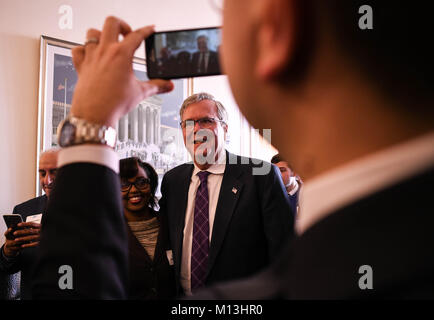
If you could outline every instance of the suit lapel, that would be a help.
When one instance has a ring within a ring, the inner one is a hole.
[[[176,195],[176,204],[179,204],[180,208],[176,217],[177,221],[175,225],[176,226],[175,235],[176,238],[175,243],[175,248],[173,248],[174,259],[176,262],[176,268],[180,273],[181,267],[182,249],[186,210],[188,202],[188,194],[191,180],[191,176],[194,168],[194,164],[190,164],[180,177],[179,181],[179,187],[178,191]]]
[[[47,200],[48,200],[47,196],[45,195],[43,195],[40,199],[38,211],[40,211],[40,213],[45,213],[48,202]]]
[[[243,182],[239,179],[242,174],[242,172],[237,164],[228,164],[229,155],[227,152],[227,162],[218,201],[214,220],[211,243],[210,245],[208,265],[207,276],[212,268],[222,244],[230,221],[243,187]]]

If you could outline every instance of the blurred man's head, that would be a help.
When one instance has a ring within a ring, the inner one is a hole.
[[[183,132],[184,141],[187,149],[198,167],[203,171],[216,161],[216,157],[221,155],[221,152],[224,151],[224,145],[228,128],[227,123],[227,113],[223,105],[211,95],[206,93],[198,93],[187,98],[183,103],[180,110],[181,125]],[[207,163],[204,163],[205,159]]]
[[[241,111],[256,129],[272,129],[272,141],[285,158],[290,159],[296,171],[309,178],[391,144],[433,129],[432,95],[434,91],[433,52],[426,40],[431,37],[433,20],[427,2],[384,1],[337,0],[239,0],[225,1],[223,31],[222,63]],[[363,17],[358,8],[369,3],[373,9],[373,30],[363,30],[359,28],[359,20]]]
[[[197,37],[197,46],[199,50],[201,53],[205,53],[208,52],[208,37],[204,35],[200,35],[202,36]]]
[[[283,182],[286,187],[290,185],[290,179],[291,177],[295,177],[293,172],[289,165],[280,155],[281,154],[277,154],[271,159],[271,163],[276,165],[279,169],[280,170]]]
[[[38,173],[39,171],[39,178],[40,184],[48,198],[51,192],[56,175],[57,169],[57,162],[59,149],[50,149],[45,151],[40,155]]]

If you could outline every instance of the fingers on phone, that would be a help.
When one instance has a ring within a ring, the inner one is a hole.
[[[154,26],[148,26],[135,30],[135,31],[128,34],[125,38],[123,42],[127,49],[129,55],[133,56],[136,49],[138,48],[145,38],[149,37],[151,34],[155,32]]]
[[[17,239],[19,237],[35,234],[37,234],[40,232],[35,230],[37,229],[26,229],[24,230],[18,230],[13,233],[14,237]]]
[[[23,222],[18,224],[18,227],[23,227],[40,228],[41,226],[41,224],[34,222]]]
[[[37,235],[30,235],[17,238],[14,240],[18,243],[21,243],[29,241],[38,240],[40,236],[38,235],[40,234],[35,234]]]
[[[39,241],[34,241],[36,242],[32,242],[21,245],[21,248],[24,248],[35,247],[39,245]]]
[[[101,46],[105,46],[110,43],[118,42],[119,36],[121,34],[125,36],[132,31],[131,27],[124,21],[114,16],[109,16],[111,17],[106,18],[100,40]]]

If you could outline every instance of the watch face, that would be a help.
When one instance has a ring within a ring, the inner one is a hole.
[[[114,148],[116,144],[116,131],[112,128],[108,128],[105,133],[104,138],[106,144],[111,147]]]
[[[68,146],[68,145],[72,144],[75,138],[75,135],[76,127],[68,121],[65,121],[62,127],[59,138],[59,145],[62,147]]]

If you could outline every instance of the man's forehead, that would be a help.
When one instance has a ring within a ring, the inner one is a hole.
[[[194,103],[193,103],[187,107],[184,111],[183,117],[184,119],[191,118],[191,116],[195,116],[193,117],[200,116],[200,117],[207,116],[216,116],[218,115],[217,111],[217,107],[213,101],[209,100],[202,100],[202,101]]]
[[[56,168],[57,166],[57,153],[54,152],[50,153],[52,152],[48,153],[45,153],[41,155],[39,162],[39,169],[47,169]]]
[[[277,163],[276,162],[276,166],[280,168],[283,167],[289,169],[288,163],[285,161],[281,161]]]

